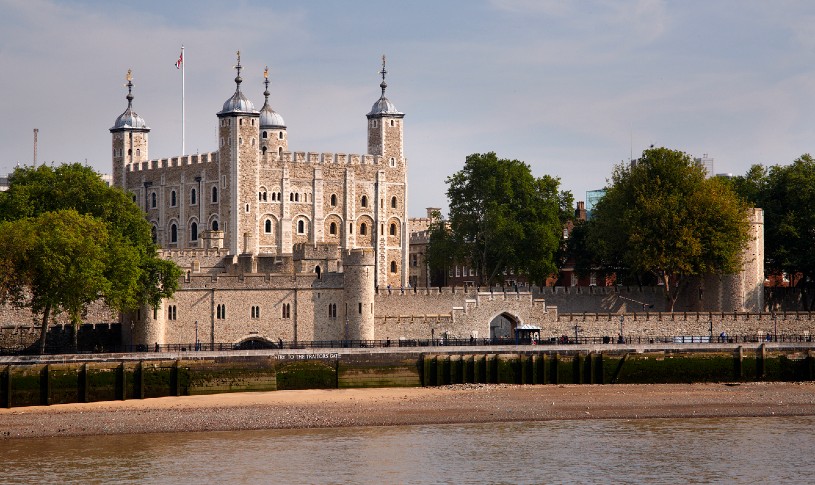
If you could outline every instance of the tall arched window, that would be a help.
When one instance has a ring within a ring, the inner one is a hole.
[[[177,243],[177,228],[176,224],[171,224],[170,231],[170,242],[173,243]]]
[[[177,205],[177,201],[176,192],[174,189],[172,192],[171,190],[171,195],[170,200],[171,198],[171,207],[175,207]]]
[[[198,239],[198,227],[196,222],[192,222],[190,228],[190,240],[193,241],[197,241]]]
[[[337,198],[336,194],[331,194],[330,200],[330,204],[332,207],[336,207],[337,203]]]
[[[219,229],[219,225],[217,220],[213,220],[211,226],[213,231],[218,231]]]
[[[305,225],[303,220],[301,219],[302,220],[298,220],[298,223],[297,228],[298,234],[304,234],[305,232]]]
[[[397,208],[397,199],[395,196],[391,198],[391,208]]]
[[[361,198],[361,206],[363,207],[367,207],[368,205],[368,201],[367,196],[363,195]]]
[[[269,234],[270,233],[272,232],[272,221],[267,219],[265,222],[265,228],[264,226],[265,233]]]
[[[396,261],[391,261],[390,266],[390,272],[392,273],[396,273],[397,271],[397,265]]]
[[[196,190],[194,187],[191,191],[190,195],[191,205],[196,205],[197,201],[197,195]]]
[[[336,235],[337,231],[337,227],[336,223],[332,222],[330,224],[329,231],[330,235]]]
[[[359,234],[362,235],[366,235],[367,233],[367,227],[366,223],[362,223],[360,226]]]
[[[395,236],[397,232],[397,229],[396,224],[392,223],[390,225],[390,230],[389,228],[390,234],[391,236]]]
[[[157,206],[157,195],[154,191],[152,194],[151,192],[151,208],[156,208]]]
[[[216,186],[213,186],[212,189],[212,200],[211,198],[212,203],[217,203],[218,201],[218,190]]]

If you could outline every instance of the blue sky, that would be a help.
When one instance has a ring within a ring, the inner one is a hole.
[[[490,151],[529,163],[534,173],[555,175],[581,201],[587,190],[603,187],[614,165],[652,144],[715,158],[715,171],[742,174],[754,163],[787,164],[803,153],[815,152],[815,30],[815,3],[803,1],[526,0],[297,2],[257,1],[141,2],[0,0],[0,174],[33,160],[32,128],[39,128],[39,162],[85,162],[102,172],[110,172],[110,126],[126,106],[125,72],[133,68],[135,108],[151,128],[151,158],[174,156],[180,153],[180,73],[173,67],[182,43],[186,46],[186,136],[188,153],[215,150],[216,113],[234,90],[234,51],[242,50],[243,90],[259,109],[263,101],[262,68],[270,66],[271,105],[286,119],[292,151],[365,152],[365,115],[379,95],[380,55],[388,55],[388,97],[405,115],[405,151],[409,164],[409,214],[420,217],[428,206],[447,207],[445,177],[460,169],[467,154]]]

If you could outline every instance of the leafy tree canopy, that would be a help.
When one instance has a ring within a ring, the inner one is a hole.
[[[150,227],[141,211],[127,194],[116,188],[108,187],[92,169],[78,164],[55,167],[46,166],[19,168],[10,176],[8,192],[0,193],[0,221],[2,228],[0,243],[0,265],[11,269],[0,282],[0,294],[19,304],[29,305],[34,312],[44,314],[40,347],[44,350],[49,314],[66,311],[77,326],[88,304],[102,298],[111,308],[121,311],[131,310],[145,304],[157,306],[163,298],[171,296],[177,288],[180,271],[173,262],[160,259],[152,240]]]
[[[732,182],[735,189],[746,201],[764,210],[765,249],[766,267],[767,272],[773,274],[787,273],[792,278],[795,285],[806,288],[814,285],[815,276],[815,213],[812,209],[815,205],[815,161],[809,154],[804,154],[788,166],[774,165],[768,168],[755,164],[744,176],[736,177]],[[807,310],[815,308],[815,297],[808,306],[804,301]]]
[[[586,237],[595,265],[635,273],[651,273],[662,282],[671,311],[687,277],[709,273],[728,274],[740,271],[742,266],[741,255],[749,236],[746,204],[736,196],[729,184],[717,178],[706,179],[704,169],[683,152],[662,148],[644,150],[642,157],[633,164],[621,164],[615,167],[610,183],[603,198],[595,206],[590,223],[586,225]]]
[[[543,283],[547,277],[557,271],[556,259],[565,220],[572,217],[572,195],[568,192],[559,191],[559,179],[548,176],[535,178],[527,164],[517,160],[499,159],[494,152],[483,154],[474,154],[467,157],[464,168],[447,179],[450,212],[449,231],[445,237],[431,238],[429,254],[440,248],[432,247],[442,241],[449,249],[440,252],[449,260],[466,261],[478,270],[482,282],[491,283],[501,277],[505,269],[514,269],[534,283]]]

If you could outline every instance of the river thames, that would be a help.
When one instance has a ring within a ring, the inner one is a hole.
[[[98,436],[8,440],[0,442],[0,480],[4,483],[139,483],[172,484],[207,483],[662,483],[812,483],[815,464],[814,416],[794,417],[603,420],[564,420],[537,422],[407,426]]]

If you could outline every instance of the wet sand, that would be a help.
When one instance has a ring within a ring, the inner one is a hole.
[[[152,399],[0,409],[0,436],[4,439],[33,437],[227,430],[365,426],[555,420],[562,419],[612,419],[775,416],[815,415],[815,382],[801,383],[751,383],[729,384],[652,385],[459,385],[430,388],[400,388],[285,391],[157,398]]]

